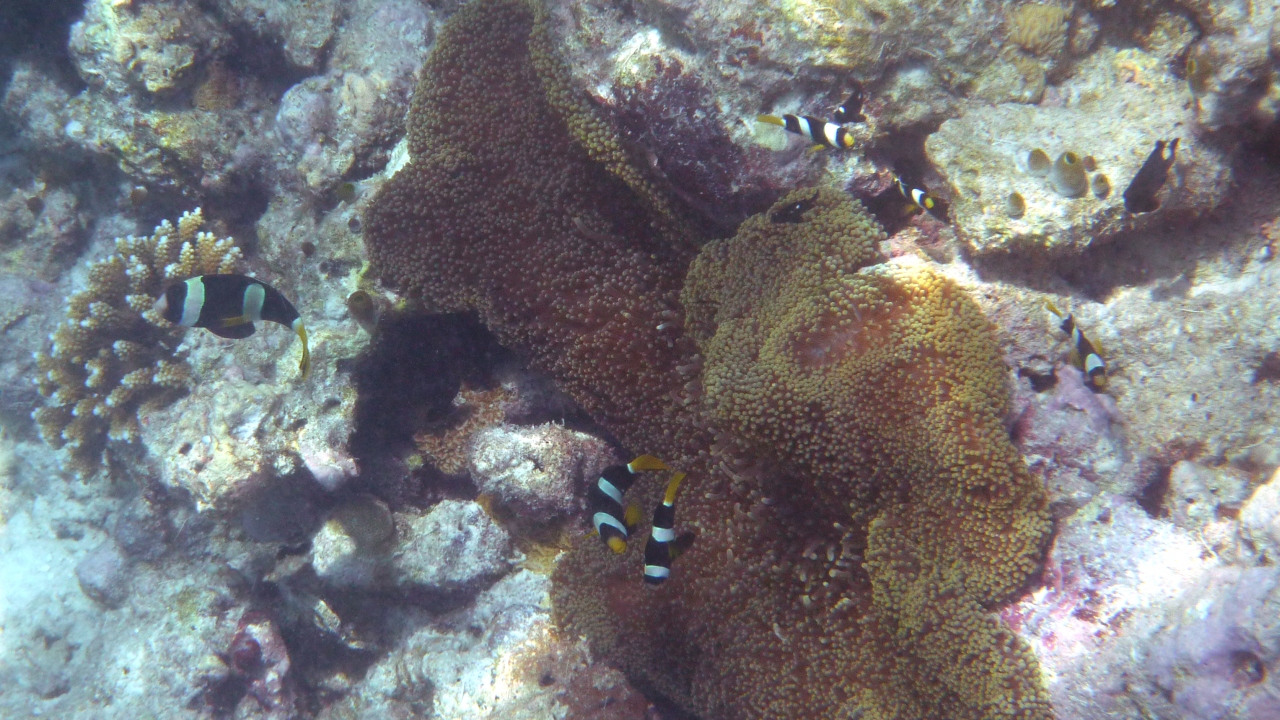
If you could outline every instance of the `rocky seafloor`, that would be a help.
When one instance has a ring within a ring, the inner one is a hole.
[[[652,450],[623,444],[629,424],[561,374],[497,335],[454,302],[378,282],[364,234],[389,180],[411,160],[406,118],[426,60],[463,4],[441,0],[8,0],[0,18],[0,717],[722,718],[778,715],[688,707],[553,621],[556,558],[590,527],[586,490],[604,467]],[[617,133],[620,147],[698,239],[725,238],[794,188],[831,187],[874,208],[906,166],[950,208],[948,219],[890,210],[879,250],[894,268],[925,267],[967,293],[993,324],[1010,394],[1003,426],[1042,490],[1051,530],[1024,584],[982,610],[1012,632],[1040,665],[1033,673],[1056,718],[1280,719],[1280,124],[1280,9],[1263,2],[1068,0],[1053,3],[856,0],[671,0],[548,0],[545,25],[579,101]],[[299,377],[297,338],[277,325],[238,341],[164,325],[145,310],[167,281],[227,269],[264,279],[294,300],[310,331],[311,375]],[[857,83],[867,97],[854,149],[811,152],[804,140],[753,120],[761,112],[827,117]],[[1153,212],[1129,212],[1122,194],[1158,140],[1177,139],[1178,152]],[[1107,361],[1106,383],[1088,381],[1047,302],[1071,313]],[[1034,149],[1088,159],[1089,191],[1075,194],[1027,161]],[[514,137],[517,108],[468,117],[475,143]],[[870,694],[843,718],[890,717]],[[612,239],[584,213],[571,220],[588,239]],[[1045,717],[993,704],[973,717]],[[459,178],[482,152],[457,150]],[[683,247],[669,265],[682,277],[692,253]],[[732,442],[708,432],[707,457]],[[675,392],[653,405],[696,405]],[[504,312],[473,301],[483,322]],[[477,202],[477,227],[495,212]]]

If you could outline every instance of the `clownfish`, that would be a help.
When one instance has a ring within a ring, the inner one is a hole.
[[[841,124],[866,122],[866,117],[861,111],[863,105],[865,94],[860,83],[855,82],[852,90],[847,99],[837,107],[833,114],[833,121]]]
[[[615,465],[605,468],[598,480],[588,491],[588,504],[594,526],[602,541],[614,552],[620,554],[625,551],[628,537],[639,521],[639,508],[633,505],[624,510],[623,496],[633,483],[637,472],[669,469],[661,460],[650,455],[642,455],[626,465]]]
[[[154,304],[154,310],[168,321],[182,326],[204,328],[220,337],[232,339],[245,339],[255,332],[255,321],[275,322],[290,327],[302,341],[302,355],[299,368],[304,379],[310,372],[310,358],[307,334],[298,311],[280,292],[263,282],[243,275],[226,274],[196,276],[169,286]]]
[[[674,504],[678,489],[685,476],[684,472],[677,472],[672,477],[667,486],[662,503],[656,507],[653,516],[651,533],[644,550],[644,582],[655,586],[662,583],[669,577],[671,562],[675,555]]]
[[[814,117],[785,114],[781,116],[767,115],[758,115],[756,119],[760,122],[782,127],[790,132],[807,137],[817,145],[831,148],[842,149],[853,147],[855,140],[854,136],[846,129],[836,124],[822,121]]]
[[[1160,204],[1157,195],[1166,182],[1168,171],[1175,161],[1179,138],[1168,142],[1161,140],[1156,142],[1155,146],[1123,194],[1125,209],[1134,214],[1151,212],[1159,208]]]
[[[947,206],[945,201],[931,195],[924,189],[913,184],[909,185],[899,177],[896,182],[900,194],[905,198],[915,207],[925,211],[944,222],[948,222]]]
[[[1064,315],[1052,302],[1046,302],[1047,309],[1062,321],[1060,325],[1061,330],[1070,337],[1077,355],[1090,383],[1099,386],[1105,385],[1106,380],[1106,365],[1096,346],[1079,328],[1075,322],[1073,314]]]

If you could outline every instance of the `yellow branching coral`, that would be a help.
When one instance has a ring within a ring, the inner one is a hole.
[[[747,220],[734,239],[709,243],[688,272],[684,294],[688,327],[704,353],[703,409],[719,433],[715,456],[681,500],[678,525],[697,534],[691,549],[676,561],[672,578],[657,592],[639,581],[643,531],[619,562],[590,537],[581,538],[557,570],[554,600],[559,621],[590,638],[594,651],[625,669],[632,678],[705,718],[945,718],[955,720],[1052,717],[1035,658],[987,609],[1009,597],[1037,566],[1049,527],[1041,485],[1029,474],[1001,424],[1009,398],[1000,350],[982,313],[959,287],[921,265],[872,264],[881,231],[861,209],[839,192],[806,190],[780,200],[774,212],[798,203],[808,207],[801,223],[774,223],[768,213]],[[632,490],[652,504],[656,482]]]
[[[52,333],[50,350],[36,355],[40,375],[34,380],[48,403],[33,413],[45,441],[56,448],[68,448],[73,469],[87,476],[100,466],[108,441],[135,442],[139,435],[137,408],[144,403],[169,403],[186,389],[190,371],[185,361],[175,353],[183,332],[153,312],[153,300],[168,283],[195,275],[233,272],[242,255],[230,238],[219,239],[201,230],[203,219],[200,209],[182,215],[176,228],[166,220],[149,236],[117,238],[114,253],[90,265],[87,287],[69,297],[67,317]]]
[[[1007,31],[1009,40],[1027,52],[1044,57],[1056,55],[1062,51],[1065,46],[1068,29],[1068,11],[1057,5],[1044,3],[1026,3],[1014,10],[1007,20]]]

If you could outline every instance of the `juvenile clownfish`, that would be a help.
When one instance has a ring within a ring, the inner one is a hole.
[[[1061,330],[1070,337],[1076,354],[1087,376],[1089,382],[1097,386],[1103,386],[1106,381],[1106,366],[1097,347],[1079,328],[1075,322],[1073,314],[1064,315],[1052,302],[1046,302],[1046,308],[1062,321],[1060,325]]]
[[[861,111],[865,96],[864,90],[860,83],[855,82],[852,90],[847,99],[837,107],[833,114],[833,120],[838,124],[866,122],[866,117]]]
[[[613,551],[620,554],[625,551],[628,537],[639,521],[639,509],[633,505],[624,509],[623,496],[633,483],[637,472],[669,469],[662,461],[650,455],[642,455],[626,465],[615,465],[605,468],[597,482],[588,491],[588,506],[592,516],[592,522],[602,541]]]
[[[807,137],[817,145],[831,148],[844,149],[852,147],[855,143],[855,139],[852,133],[836,124],[828,123],[813,117],[785,114],[781,116],[767,115],[757,115],[757,121],[782,127],[790,132]]]
[[[182,326],[204,328],[220,337],[232,339],[247,338],[255,332],[255,321],[277,322],[294,330],[302,342],[302,355],[299,368],[304,379],[309,374],[310,360],[307,333],[297,310],[280,292],[263,282],[243,275],[220,274],[196,276],[169,286],[155,302],[154,309],[168,321]]]
[[[653,517],[651,533],[644,550],[644,582],[653,585],[661,584],[669,577],[671,564],[674,557],[674,544],[676,540],[674,529],[674,502],[679,487],[686,474],[682,472],[677,472],[672,477],[667,486],[662,503],[655,508]]]
[[[899,192],[915,207],[927,212],[943,222],[948,222],[947,205],[944,201],[931,195],[924,188],[906,184],[900,176],[896,181]]]
[[[1134,214],[1151,212],[1159,208],[1160,204],[1157,194],[1166,182],[1168,170],[1174,164],[1179,138],[1169,141],[1157,141],[1153,150],[1149,155],[1123,194],[1125,209]],[[1165,154],[1166,145],[1168,150],[1167,158]]]

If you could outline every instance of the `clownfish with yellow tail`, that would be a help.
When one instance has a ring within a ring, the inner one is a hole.
[[[642,455],[625,465],[613,465],[604,469],[597,481],[588,491],[588,507],[592,515],[592,523],[603,542],[614,552],[620,554],[626,550],[627,539],[638,523],[640,516],[639,508],[634,505],[624,508],[623,496],[634,482],[636,474],[643,471],[657,471],[670,469],[660,460],[650,455]]]
[[[814,117],[785,114],[781,116],[767,115],[757,115],[757,122],[783,127],[788,131],[808,138],[817,146],[839,149],[846,149],[852,147],[856,141],[852,133],[839,125],[823,121]]]
[[[653,517],[651,533],[644,550],[644,582],[655,586],[662,583],[670,576],[671,563],[678,552],[674,527],[675,512],[674,508],[675,498],[685,473],[677,472],[672,477],[667,486],[662,503],[655,508]]]
[[[1051,302],[1046,302],[1046,308],[1054,315],[1061,320],[1060,329],[1071,338],[1074,352],[1086,374],[1088,382],[1098,387],[1105,386],[1107,378],[1106,371],[1106,365],[1096,345],[1080,329],[1076,323],[1073,314],[1064,314]]]
[[[297,310],[280,292],[263,282],[243,275],[225,274],[196,276],[169,286],[155,302],[154,309],[168,321],[182,326],[204,328],[220,337],[232,339],[245,339],[255,332],[255,322],[266,321],[278,323],[291,328],[302,342],[302,355],[299,368],[304,379],[311,369],[307,333]]]

